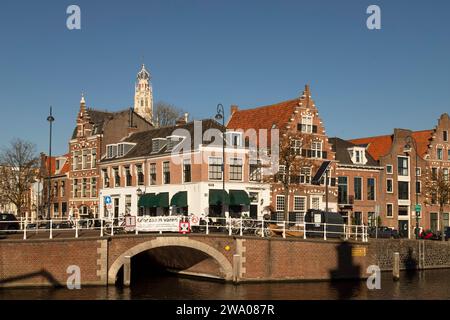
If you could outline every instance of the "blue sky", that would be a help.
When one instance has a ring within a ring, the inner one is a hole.
[[[214,116],[217,103],[222,103],[228,111],[232,103],[244,108],[274,103],[296,97],[301,94],[305,83],[310,83],[312,92],[328,134],[348,138],[391,133],[394,127],[417,129],[433,128],[440,114],[450,110],[450,25],[448,21],[449,1],[389,1],[341,0],[291,1],[235,0],[126,1],[74,0],[36,1],[2,0],[0,6],[0,93],[1,123],[0,145],[6,145],[14,136],[35,142],[39,151],[48,151],[48,124],[46,120],[50,104],[54,110],[54,153],[66,153],[78,110],[81,91],[85,92],[88,105],[100,109],[117,110],[132,106],[135,76],[143,59],[151,71],[155,101],[163,100],[181,107],[197,119]],[[374,3],[381,7],[382,30],[373,31],[366,29],[366,8]],[[66,9],[72,3],[81,7],[81,30],[71,31],[66,28]]]

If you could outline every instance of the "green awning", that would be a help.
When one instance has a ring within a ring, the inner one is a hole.
[[[159,199],[158,206],[159,207],[164,208],[169,207],[169,193],[167,192],[162,192],[158,194]]]
[[[243,190],[231,190],[229,191],[230,199],[230,205],[250,205],[250,200],[249,196],[247,192]]]
[[[222,190],[210,189],[209,192],[209,205],[222,205],[223,200],[225,204],[229,204],[230,203],[230,199],[228,194],[227,192]]]
[[[158,205],[158,201],[159,197],[154,193],[147,193],[149,194],[145,194],[140,197],[138,203],[138,207],[144,207],[148,208],[157,207]]]
[[[187,191],[180,191],[173,196],[170,203],[171,206],[182,207],[186,207],[188,206],[187,199]]]

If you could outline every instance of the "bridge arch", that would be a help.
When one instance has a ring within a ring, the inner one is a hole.
[[[142,252],[156,248],[163,247],[169,247],[174,246],[191,248],[203,252],[215,260],[218,264],[225,280],[232,280],[233,270],[232,265],[228,259],[220,252],[211,246],[196,240],[194,240],[184,237],[159,237],[155,239],[141,243],[127,250],[118,257],[110,266],[108,272],[108,284],[115,284],[118,272],[125,263],[126,261],[126,257],[132,257]]]

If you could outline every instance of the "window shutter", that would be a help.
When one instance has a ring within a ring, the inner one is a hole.
[[[335,186],[336,184],[336,178],[331,178],[331,186]]]
[[[300,131],[301,131],[301,123],[298,123],[297,126],[297,130]]]
[[[301,151],[301,155],[304,157],[308,156],[307,155],[307,149],[302,149]]]
[[[312,150],[308,149],[307,152],[307,157],[311,157],[312,155]]]
[[[323,159],[327,159],[327,151],[322,151],[322,157]]]
[[[317,133],[317,127],[318,126],[314,125],[312,127],[312,133]]]

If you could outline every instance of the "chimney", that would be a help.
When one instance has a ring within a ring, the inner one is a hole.
[[[188,116],[189,114],[188,113],[184,113],[184,120],[186,124],[188,121]]]
[[[238,105],[231,105],[230,111],[230,115],[233,115],[236,111],[240,110],[239,109]]]

